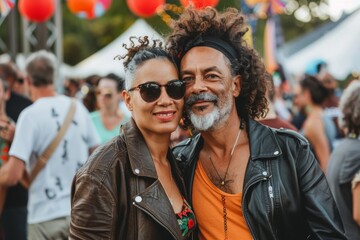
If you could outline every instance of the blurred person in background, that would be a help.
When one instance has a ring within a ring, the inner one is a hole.
[[[102,143],[104,143],[108,141],[119,134],[120,126],[126,122],[130,119],[127,115],[125,115],[121,109],[119,104],[122,99],[121,93],[124,88],[124,80],[114,74],[109,74],[98,81],[96,89],[96,98],[97,102],[98,110],[90,113],[93,122],[95,126]]]
[[[101,146],[78,172],[73,182],[72,195],[72,209],[70,233],[70,239],[106,239],[147,240],[174,239],[178,240],[193,239],[193,231],[196,227],[195,217],[188,203],[184,183],[175,159],[169,147],[170,141],[170,135],[176,128],[182,115],[184,100],[185,86],[184,82],[178,79],[178,71],[175,63],[162,46],[161,42],[154,40],[150,42],[147,37],[137,39],[139,43],[134,43],[134,38],[130,38],[131,44],[127,49],[127,54],[123,57],[124,61],[126,88],[122,93],[125,102],[132,114],[132,119],[122,126],[121,132],[117,137]]]
[[[82,86],[81,87],[81,91],[83,95],[83,103],[90,113],[94,111],[98,110],[96,94],[96,87],[98,83],[98,81],[102,78],[98,75],[93,75],[86,77]]]
[[[285,120],[279,117],[277,112],[275,111],[274,104],[274,98],[275,92],[274,79],[271,77],[268,81],[266,93],[266,97],[268,101],[268,111],[266,115],[266,117],[258,119],[260,120],[258,121],[265,125],[275,128],[283,128],[290,129],[296,131],[298,131],[298,129],[288,121]]]
[[[343,131],[338,124],[338,121],[341,116],[341,112],[339,108],[339,97],[341,96],[341,92],[339,88],[336,80],[330,73],[326,72],[319,74],[318,78],[328,90],[329,94],[324,101],[322,105],[323,105],[325,115],[332,119],[336,127],[337,131],[336,139],[340,139],[345,136]]]
[[[336,127],[337,132],[336,139],[343,138],[344,134],[341,129],[338,125],[338,119],[341,113],[338,107],[339,99],[341,95],[341,91],[338,86],[336,79],[329,73],[328,68],[328,64],[322,59],[315,59],[308,62],[306,66],[305,73],[306,75],[310,75],[315,77],[322,82],[323,86],[328,90],[328,94],[324,101],[322,105],[324,109],[324,114],[333,120]],[[337,141],[335,141],[334,144],[335,145]]]
[[[344,224],[345,232],[349,240],[360,240],[360,80],[355,80],[345,89],[340,100],[340,109],[342,113],[339,124],[344,130],[346,136],[335,148],[331,155],[331,157],[327,169],[327,175],[328,181],[336,201]]]
[[[26,209],[22,209],[25,211],[25,215],[21,214],[17,215],[17,211],[12,211],[8,207],[4,212],[4,206],[7,199],[8,193],[8,187],[0,185],[0,229],[3,229],[0,233],[0,239],[9,240],[13,239],[15,240],[20,239],[18,240],[26,239]],[[6,102],[9,98],[10,92],[7,81],[0,78],[0,170],[8,160],[9,156],[8,152],[12,141],[14,136],[15,128],[15,124],[13,120],[6,114]],[[14,227],[13,224],[17,224]]]
[[[7,186],[6,200],[4,204],[3,214],[2,218],[3,224],[3,230],[7,240],[18,239],[26,239],[27,233],[27,218],[28,190],[22,185],[19,183],[14,186]],[[9,92],[9,97],[6,102],[6,115],[16,123],[21,112],[26,108],[32,104],[31,100],[19,94],[14,92],[12,89],[18,79],[18,75],[16,70],[12,64],[0,63],[0,78],[6,81],[8,86]],[[22,80],[26,81],[25,79]]]
[[[289,110],[287,104],[287,103],[284,98],[284,93],[283,89],[287,84],[286,80],[281,67],[278,68],[272,75],[272,80],[271,101],[273,106],[272,106],[278,117],[283,120],[289,123],[292,119],[292,114]]]
[[[16,70],[11,64],[1,63],[0,64],[0,77],[7,81],[10,89],[11,90],[10,94],[10,98],[8,99],[6,108],[7,110],[7,114],[16,122],[22,110],[30,105],[31,105],[32,101],[25,97],[13,91],[14,86],[19,79],[18,78],[18,74]],[[21,81],[26,81],[23,77]]]
[[[18,75],[17,79],[14,83],[12,90],[16,93],[21,95],[25,97],[30,99],[30,95],[28,83],[25,80],[23,74],[19,72]]]
[[[2,64],[7,65],[10,67],[7,71],[6,69],[5,71],[9,77],[9,79],[15,79],[10,81],[13,83],[11,83],[10,90],[18,94],[27,98],[30,98],[29,87],[28,82],[24,79],[24,75],[23,73],[17,66],[14,62],[10,61],[11,62],[5,63]],[[15,73],[16,75],[16,76],[14,75]]]
[[[312,76],[306,75],[294,88],[294,105],[298,107],[301,112],[305,114],[306,118],[300,131],[309,141],[316,157],[319,162],[322,169],[325,173],[336,135],[336,128],[332,120],[324,114],[322,104],[328,95],[328,91],[327,90],[318,79]]]
[[[66,96],[73,97],[79,100],[82,100],[83,98],[83,94],[82,96],[81,90],[80,81],[76,79],[72,78],[68,79],[67,78],[64,82],[64,93]]]
[[[70,216],[70,190],[73,177],[76,171],[87,159],[90,153],[100,142],[88,112],[80,102],[76,101],[76,111],[68,129],[47,162],[29,187],[28,218],[28,240],[63,239],[68,239]],[[56,57],[52,53],[41,50],[30,55],[26,62],[26,77],[30,85],[31,96],[34,104],[22,111],[18,120],[14,138],[9,153],[9,160],[0,170],[0,186],[13,186],[22,180],[24,170],[31,174],[40,157],[53,140],[67,115],[71,100],[70,98],[56,93],[54,85],[56,68]]]

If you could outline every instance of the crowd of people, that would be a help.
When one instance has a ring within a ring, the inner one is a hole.
[[[297,79],[286,79],[280,66],[273,74],[268,73],[257,51],[247,44],[244,35],[248,31],[244,14],[232,8],[219,12],[213,8],[198,10],[187,8],[171,26],[171,30],[164,43],[145,36],[131,38],[123,58],[125,75],[90,76],[84,79],[66,79],[63,91],[57,92],[55,84],[58,67],[56,57],[50,52],[43,50],[32,53],[27,59],[24,71],[20,71],[14,63],[0,63],[0,240],[79,239],[272,239],[360,239],[360,80],[355,78],[340,94],[337,82],[327,70],[325,61],[316,62]]]

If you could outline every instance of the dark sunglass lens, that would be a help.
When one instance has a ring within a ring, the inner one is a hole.
[[[161,86],[155,83],[147,83],[140,86],[140,94],[144,101],[148,102],[152,102],[159,98],[161,94]]]
[[[185,90],[185,85],[183,81],[173,81],[175,82],[171,82],[166,85],[166,91],[169,97],[170,97],[176,100],[181,99],[183,96],[184,98]]]

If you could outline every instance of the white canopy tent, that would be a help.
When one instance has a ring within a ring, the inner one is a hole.
[[[122,76],[124,75],[123,65],[123,61],[118,59],[113,59],[118,55],[123,55],[127,51],[123,47],[123,43],[130,43],[129,38],[132,36],[149,36],[150,39],[163,39],[158,32],[157,32],[149,25],[142,19],[138,19],[134,24],[121,35],[112,42],[105,47],[84,60],[79,63],[73,67],[73,71],[72,76],[83,77],[89,76],[93,74],[104,75],[112,73]]]
[[[360,45],[359,43],[360,29],[359,25],[360,21],[360,10],[357,10],[347,17],[333,28],[321,35],[311,43],[295,52],[288,55],[284,52],[283,67],[288,74],[297,75],[304,73],[307,64],[315,60],[320,59],[326,62],[330,73],[336,78],[340,80],[344,79],[354,71],[360,72]]]

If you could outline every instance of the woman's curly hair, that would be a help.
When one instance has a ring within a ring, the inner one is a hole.
[[[172,23],[172,33],[168,36],[166,46],[171,55],[179,61],[184,50],[189,42],[200,36],[205,37],[217,37],[231,44],[233,48],[237,51],[237,61],[231,62],[231,72],[233,76],[240,75],[241,79],[241,92],[236,101],[237,112],[240,117],[249,117],[253,119],[265,116],[268,110],[267,106],[266,93],[267,82],[271,76],[266,71],[264,65],[256,51],[247,45],[244,36],[248,29],[246,25],[245,18],[236,8],[228,8],[222,13],[217,12],[214,8],[208,7],[202,10],[196,10],[192,8],[185,9],[180,18]]]
[[[125,55],[119,55],[114,58],[125,60],[123,62],[125,73],[125,89],[131,88],[132,82],[134,79],[134,75],[137,69],[148,60],[155,59],[164,58],[162,59],[167,59],[171,62],[176,66],[175,62],[166,50],[161,40],[156,39],[150,41],[148,36],[138,37],[130,37],[130,45],[124,44],[123,43],[123,47],[128,51]]]

